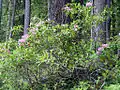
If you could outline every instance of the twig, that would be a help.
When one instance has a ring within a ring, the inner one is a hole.
[[[105,84],[105,81],[104,81],[99,90],[101,90]]]

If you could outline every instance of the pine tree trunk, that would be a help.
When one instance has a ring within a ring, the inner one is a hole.
[[[81,5],[83,5],[84,4],[84,0],[80,0]]]
[[[24,24],[24,35],[28,33],[28,30],[30,22],[30,0],[25,0],[25,11]]]
[[[71,20],[67,17],[66,16],[63,12],[62,10],[65,5],[65,4],[70,3],[70,0],[48,0],[48,19],[55,22],[56,23],[62,24],[66,23],[70,21]]]
[[[99,42],[106,43],[106,22],[102,22],[104,23],[100,24],[93,29],[92,32],[92,38],[93,38],[95,42]],[[101,12],[104,8],[106,5],[106,0],[93,0],[94,7],[93,12],[93,14],[97,14]],[[94,24],[96,24],[95,22]]]
[[[110,37],[110,32],[111,20],[110,16],[108,14],[108,18],[106,22],[106,40],[109,41]],[[110,8],[111,4],[111,0],[107,0],[106,5],[107,3],[108,8]]]
[[[2,13],[2,0],[0,0],[0,31],[1,29],[2,24],[1,26]]]
[[[7,25],[6,38],[6,42],[9,38],[9,35],[11,22],[11,12],[12,10],[11,5],[11,1],[8,2],[8,6],[7,9],[8,7],[7,18],[8,22],[7,20]]]
[[[12,31],[14,25],[15,13],[16,1],[17,0],[13,0],[12,3],[12,11],[11,22],[11,26],[10,27]],[[9,38],[13,37],[12,36],[12,32],[11,30],[10,32]]]

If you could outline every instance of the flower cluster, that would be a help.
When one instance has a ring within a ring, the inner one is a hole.
[[[96,54],[100,55],[104,49],[105,48],[106,48],[110,45],[106,44],[102,44],[101,47],[98,48]]]
[[[34,29],[30,29],[30,33],[34,34],[32,35],[36,34],[36,31],[38,31],[38,28],[32,28]]]
[[[30,35],[26,34],[24,35],[23,35],[21,39],[18,40],[19,45],[20,45],[26,42],[26,40],[30,37],[28,36]]]
[[[72,10],[70,7],[66,6],[63,8],[63,10],[70,11]]]
[[[91,7],[93,4],[91,2],[87,2],[86,5],[86,7]]]
[[[10,52],[10,49],[4,48],[0,48],[0,52],[5,52],[9,54],[10,54],[11,50]]]
[[[38,30],[38,27],[45,22],[40,22],[35,25],[36,27],[30,29],[30,34],[31,32],[34,36]]]
[[[18,44],[21,46],[24,46],[26,42],[30,35],[28,34],[26,34],[22,36],[21,39],[18,40]],[[30,27],[29,32],[33,35],[35,35],[38,30],[38,27],[45,22],[40,22],[34,25],[37,27],[31,28]],[[27,45],[30,46],[30,43],[28,42],[27,41]]]
[[[74,26],[74,31],[77,31],[78,27],[78,25],[76,23]]]

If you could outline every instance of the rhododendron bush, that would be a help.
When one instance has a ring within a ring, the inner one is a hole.
[[[85,6],[82,6],[74,4],[69,5],[64,8],[65,12],[74,20],[69,24],[57,25],[52,26],[54,25],[49,21],[45,21],[41,23],[33,23],[29,29],[29,33],[22,36],[17,40],[11,39],[7,42],[3,43],[0,44],[0,82],[1,86],[2,84],[1,90],[18,90],[18,86],[21,90],[80,90],[84,88],[86,88],[83,90],[93,90],[101,88],[101,87],[104,83],[108,84],[112,82],[112,81],[116,81],[119,78],[120,66],[119,67],[120,62],[117,55],[117,50],[120,49],[120,36],[116,36],[112,38],[110,42],[106,43],[97,43],[96,46],[97,50],[94,50],[93,45],[92,47],[93,40],[90,39],[90,30],[92,27],[92,21],[96,20],[98,22],[104,21],[103,20],[101,15],[101,18],[97,18],[97,16],[93,15],[92,17],[91,13],[92,5],[93,4],[89,3]],[[78,15],[77,19],[75,16]]]

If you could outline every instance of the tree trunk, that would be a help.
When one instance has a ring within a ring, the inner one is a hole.
[[[2,29],[1,26],[3,25],[1,25],[2,13],[2,0],[0,0],[0,30]]]
[[[7,26],[6,37],[6,41],[8,41],[9,37],[9,31],[10,33],[9,29],[10,31],[11,19],[11,1],[8,2],[8,6],[7,9],[8,7],[7,17],[8,23],[7,21]]]
[[[92,38],[93,38],[95,42],[99,42],[106,43],[106,22],[102,22],[104,23],[97,25],[99,26],[94,27],[94,29],[92,31]],[[97,14],[96,15],[101,12],[104,8],[106,4],[106,0],[92,0],[94,6],[93,13],[93,14]],[[95,22],[94,24],[96,24]]]
[[[12,3],[12,13],[11,22],[11,26],[10,27],[12,31],[14,25],[15,13],[16,4],[16,0],[13,0]],[[12,32],[11,30],[10,32],[9,38],[13,37],[12,36]]]
[[[28,33],[28,30],[30,22],[30,0],[25,0],[25,11],[24,24],[24,35]]]
[[[106,40],[109,41],[110,37],[110,32],[111,20],[110,16],[108,14],[108,18],[106,22]],[[111,0],[107,0],[106,5],[107,3],[108,8],[110,8],[111,4]]]
[[[67,17],[66,16],[63,12],[62,10],[65,5],[65,4],[70,3],[70,0],[48,0],[48,19],[55,22],[56,23],[62,24],[66,23],[70,21],[71,20]]]
[[[84,0],[80,0],[81,5],[83,5],[84,4]]]

